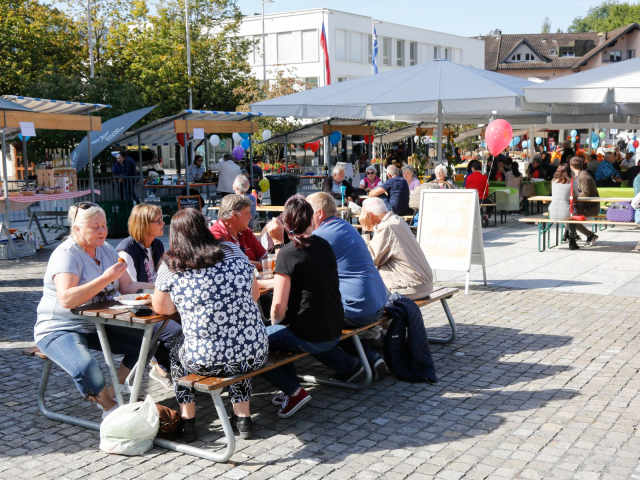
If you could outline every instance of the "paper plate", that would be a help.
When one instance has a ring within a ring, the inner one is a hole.
[[[135,299],[145,295],[143,294],[130,294],[126,295],[115,297],[115,300],[124,305],[131,306],[137,306],[149,304],[152,302],[152,294],[149,299],[143,300],[137,300]]]

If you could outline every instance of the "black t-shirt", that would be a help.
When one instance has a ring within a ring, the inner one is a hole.
[[[285,245],[279,253],[276,262],[275,273],[290,276],[291,286],[286,315],[282,323],[287,326],[296,336],[306,341],[326,342],[335,340],[341,335],[344,312],[341,300],[337,263],[332,248],[326,240],[311,234],[309,247],[301,250],[296,249],[293,242]]]
[[[627,180],[628,182],[628,187],[633,187],[633,183],[637,175],[640,174],[640,166],[636,165],[636,166],[631,167],[624,172],[622,172],[621,176],[622,178]]]

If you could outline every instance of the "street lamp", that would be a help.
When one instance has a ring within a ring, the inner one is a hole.
[[[263,67],[263,85],[266,86],[266,55],[265,32],[265,25],[264,21],[265,9],[265,3],[274,3],[273,0],[262,0],[262,45]]]

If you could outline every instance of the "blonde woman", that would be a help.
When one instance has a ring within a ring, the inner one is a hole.
[[[71,235],[51,253],[44,279],[43,295],[37,309],[37,319],[34,329],[34,335],[37,346],[49,358],[70,374],[83,397],[97,402],[104,411],[103,418],[111,412],[117,405],[113,397],[113,391],[108,388],[99,363],[88,350],[102,350],[94,323],[72,314],[69,310],[85,304],[114,299],[119,293],[134,293],[143,286],[132,280],[127,271],[127,264],[119,262],[116,250],[105,242],[107,235],[106,213],[98,206],[87,201],[70,207],[68,219],[71,226]],[[118,381],[123,382],[139,357],[143,331],[109,325],[105,325],[106,333],[113,353],[124,355],[118,374]]]
[[[163,244],[159,239],[164,233],[164,223],[161,209],[157,206],[143,203],[135,206],[132,211],[128,221],[129,236],[117,246],[118,255],[126,261],[128,275],[144,289],[154,289],[158,268],[165,249]],[[182,330],[180,324],[171,319],[159,335],[159,340],[165,348],[156,353],[155,361],[150,361],[150,371],[149,376],[160,383],[168,390],[173,390],[173,384],[169,373],[170,365],[170,360],[168,355],[173,339],[181,334]],[[158,323],[154,328],[154,336],[162,324]]]

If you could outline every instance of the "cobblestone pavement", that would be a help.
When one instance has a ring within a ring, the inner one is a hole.
[[[183,478],[274,479],[460,479],[542,478],[559,479],[640,479],[640,396],[640,302],[634,298],[544,290],[510,289],[498,286],[474,287],[468,296],[458,294],[449,302],[459,327],[459,339],[452,345],[431,347],[441,381],[436,385],[403,383],[392,377],[374,383],[364,391],[353,393],[326,387],[309,387],[314,400],[291,418],[281,421],[269,401],[275,390],[261,379],[255,382],[252,409],[256,430],[254,440],[238,442],[238,450],[229,464],[218,464],[158,448],[138,457],[109,456],[98,449],[99,433],[47,420],[37,411],[36,392],[42,365],[39,360],[19,355],[22,348],[33,344],[32,329],[49,251],[21,263],[1,262],[0,271],[0,479],[65,479],[88,478],[177,480]],[[98,409],[81,400],[68,375],[54,366],[47,398],[52,409],[98,421]],[[199,437],[211,448],[220,448],[221,428],[215,417],[210,398],[198,396]],[[444,334],[446,321],[439,304],[422,310],[430,335]],[[144,388],[157,401],[176,408],[172,394],[156,383],[145,381]],[[312,360],[300,363],[300,371],[320,369]]]

